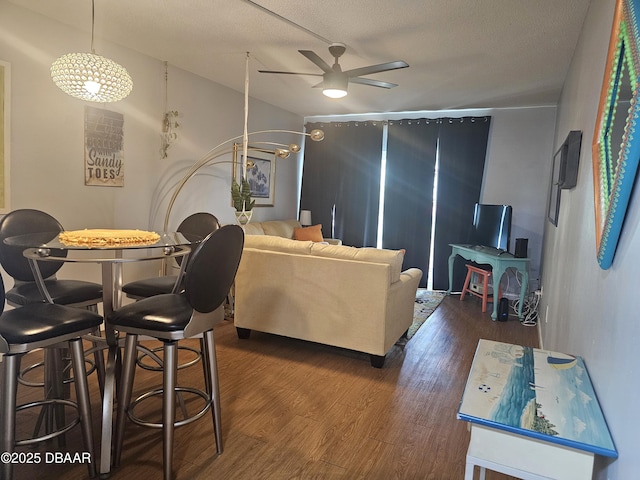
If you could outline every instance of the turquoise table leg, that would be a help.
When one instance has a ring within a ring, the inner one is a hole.
[[[451,293],[453,282],[453,275],[454,261],[457,254],[456,253],[452,253],[449,258],[448,261],[449,286],[449,287],[447,291],[447,295],[450,295]]]
[[[493,273],[493,291],[494,295],[493,302],[493,309],[491,317],[494,322],[497,318],[497,314],[499,299],[496,298],[497,292],[499,291],[499,287],[502,277],[506,270],[498,261],[496,265],[492,265]]]

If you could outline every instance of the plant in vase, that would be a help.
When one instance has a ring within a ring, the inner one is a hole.
[[[246,178],[242,178],[240,186],[234,177],[234,179],[232,179],[231,192],[236,218],[240,225],[245,225],[251,220],[252,210],[255,204],[255,199],[251,199],[251,193],[250,186]]]

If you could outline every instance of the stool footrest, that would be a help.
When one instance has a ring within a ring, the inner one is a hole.
[[[27,439],[14,441],[16,447],[31,445],[52,439],[62,435],[69,431],[80,423],[80,416],[79,414],[66,425],[39,437],[32,437]],[[16,406],[16,412],[31,408],[41,407],[46,408],[54,405],[69,406],[77,410],[79,408],[76,402],[63,399],[46,399]]]
[[[138,355],[136,362],[139,367],[146,370],[162,372],[163,370],[163,360],[155,353],[164,351],[162,346],[150,348],[144,346],[138,343],[137,350],[143,352]],[[193,353],[194,358],[178,365],[176,369],[180,370],[195,365],[202,359],[201,350],[191,347],[182,345],[177,346],[178,351],[184,351]],[[149,364],[144,361],[145,357],[150,357],[155,363],[155,365]]]
[[[176,387],[174,390],[176,395],[180,396],[184,392],[193,394],[200,397],[204,400],[205,404],[201,410],[192,415],[188,416],[185,407],[182,408],[185,419],[173,423],[175,427],[186,425],[202,417],[211,407],[211,399],[206,393],[198,389],[190,387]],[[163,429],[163,424],[154,422],[147,421],[136,415],[134,409],[142,402],[154,396],[163,395],[164,392],[162,388],[158,388],[145,393],[141,395],[131,402],[127,412],[127,414],[131,421],[141,426],[151,428]],[[178,403],[183,406],[183,401]]]

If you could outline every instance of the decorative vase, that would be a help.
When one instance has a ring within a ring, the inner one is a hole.
[[[249,223],[251,219],[253,211],[246,211],[242,210],[244,211],[237,211],[235,212],[236,220],[239,225],[243,226]]]

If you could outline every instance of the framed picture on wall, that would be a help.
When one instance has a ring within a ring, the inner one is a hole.
[[[593,137],[592,154],[595,218],[595,228],[597,261],[602,269],[610,268],[614,260],[618,243],[623,232],[626,213],[636,187],[637,172],[640,166],[640,137],[637,133],[640,122],[640,106],[637,100],[637,93],[640,86],[640,60],[637,53],[640,46],[639,26],[640,0],[616,0],[616,4],[595,129]]]
[[[255,201],[255,207],[274,206],[275,200],[275,167],[276,163],[275,152],[271,150],[248,145],[247,156],[247,165],[246,178],[251,188],[251,193],[252,197]],[[240,185],[242,176],[242,166],[244,161],[242,144],[234,143],[233,160],[233,176]]]
[[[123,114],[95,107],[85,106],[85,185],[92,186],[124,187],[124,154],[123,150],[124,134],[123,128],[124,120]]]
[[[558,219],[560,206],[561,192],[561,172],[563,165],[564,159],[566,156],[567,145],[563,144],[553,157],[553,167],[549,190],[548,211],[548,219],[554,226],[558,226]]]
[[[10,152],[9,148],[10,134],[10,88],[11,72],[9,63],[0,60],[0,214],[10,212]]]

